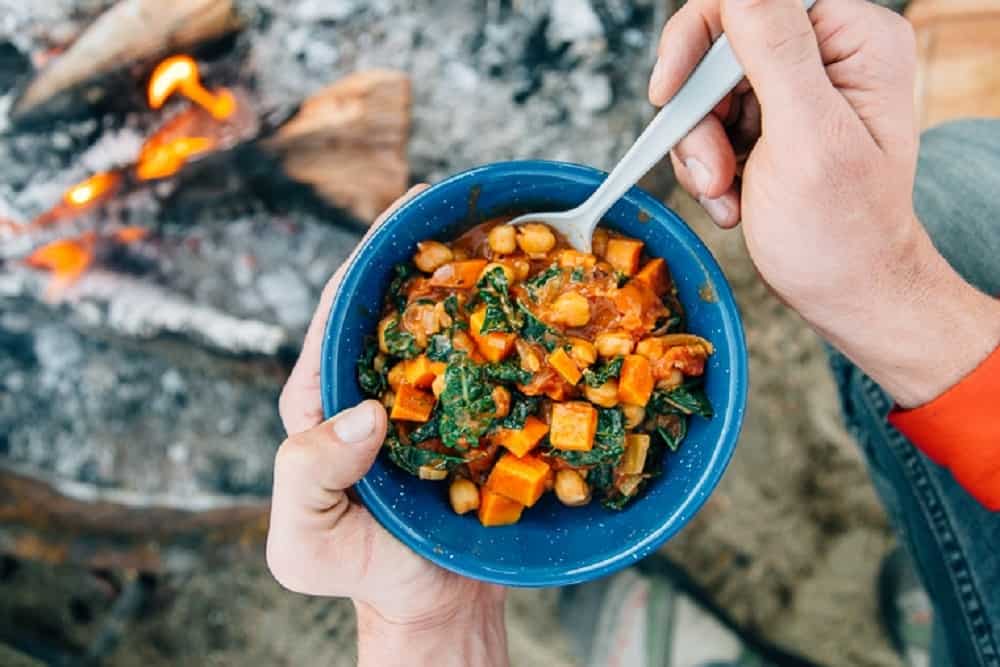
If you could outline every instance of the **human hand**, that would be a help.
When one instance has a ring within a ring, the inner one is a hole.
[[[913,211],[912,197],[919,140],[913,98],[916,63],[913,31],[902,17],[864,0],[819,0],[808,16],[799,0],[689,0],[665,26],[649,90],[650,101],[660,106],[669,100],[723,29],[746,72],[746,80],[677,146],[671,156],[680,184],[697,198],[719,226],[732,227],[741,221],[747,247],[763,279],[787,303],[876,380],[904,406],[916,406],[936,397],[974,368],[1000,341],[1000,305],[964,282],[939,255]]]
[[[446,571],[415,554],[384,530],[362,506],[351,498],[347,490],[367,472],[382,446],[388,417],[380,403],[368,400],[323,422],[319,375],[322,339],[329,311],[343,273],[340,269],[327,284],[304,341],[302,352],[282,393],[278,407],[288,436],[276,455],[270,526],[267,543],[267,563],[275,579],[288,590],[314,595],[350,597],[357,608],[359,664],[458,665],[504,665],[507,661],[503,611],[505,596],[504,588],[470,580]],[[400,204],[427,186],[416,186],[390,207],[373,228]]]

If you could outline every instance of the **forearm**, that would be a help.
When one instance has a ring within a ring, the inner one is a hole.
[[[1000,345],[1000,302],[969,285],[947,263],[924,235],[897,258],[889,260],[891,267],[876,267],[870,276],[859,276],[857,283],[845,289],[843,302],[806,315],[816,329],[879,384],[905,409],[928,403],[959,382],[970,373]]]
[[[508,657],[503,602],[482,605],[472,605],[442,619],[424,623],[399,624],[385,618],[368,605],[356,603],[358,622],[358,650],[360,667],[380,667],[393,664],[403,664],[419,667],[427,666],[442,667],[473,665],[488,667],[507,667]]]

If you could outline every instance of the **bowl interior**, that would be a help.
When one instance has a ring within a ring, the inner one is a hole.
[[[605,217],[605,225],[645,242],[649,255],[666,258],[686,310],[689,330],[710,339],[717,349],[706,367],[706,391],[717,412],[712,420],[693,418],[681,451],[667,456],[664,475],[651,482],[642,496],[620,512],[608,511],[595,501],[583,508],[565,508],[549,493],[514,526],[484,529],[472,515],[459,516],[450,511],[445,484],[419,480],[397,469],[382,456],[356,488],[373,515],[391,532],[417,552],[444,567],[478,579],[519,586],[563,585],[592,579],[628,565],[656,548],[690,519],[716,485],[731,456],[742,420],[746,394],[746,353],[741,324],[728,284],[709,251],[677,216],[647,194],[633,188]],[[603,179],[604,173],[577,165],[543,162],[502,163],[471,170],[434,186],[406,204],[366,240],[349,267],[330,317],[323,349],[322,392],[327,417],[362,400],[355,372],[364,337],[374,331],[393,266],[411,256],[418,241],[430,238],[448,240],[470,226],[498,214],[567,209],[584,200]]]

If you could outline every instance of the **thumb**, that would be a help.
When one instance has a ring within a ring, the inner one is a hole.
[[[760,102],[766,124],[769,114],[775,121],[779,117],[814,117],[826,108],[835,91],[825,71],[812,24],[801,0],[722,0],[722,24],[737,57]]]

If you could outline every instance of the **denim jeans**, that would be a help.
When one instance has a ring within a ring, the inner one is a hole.
[[[868,376],[835,353],[830,360],[840,392],[845,421],[864,452],[877,491],[901,539],[915,561],[936,613],[931,660],[935,667],[942,665],[1000,667],[1000,514],[987,511],[953,480],[949,472],[935,465],[885,420],[893,402]],[[1000,121],[961,121],[929,130],[922,139],[914,198],[917,213],[942,254],[965,279],[989,294],[1000,295]]]

